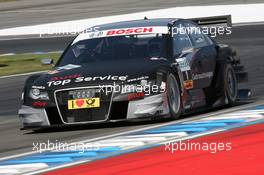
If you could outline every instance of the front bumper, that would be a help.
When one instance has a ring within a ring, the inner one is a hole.
[[[47,114],[45,109],[38,109],[28,106],[22,105],[21,108],[18,113],[19,117],[20,120],[22,124],[22,128],[26,128],[43,127],[48,127],[50,126],[50,122],[49,122]]]
[[[145,97],[144,99],[129,101],[126,112],[126,116],[125,117],[121,119],[117,119],[116,116],[109,116],[107,122],[115,121],[119,121],[138,119],[142,119],[150,117],[163,116],[168,116],[169,112],[169,109],[166,96],[166,93],[162,93],[156,95]],[[20,110],[19,111],[19,117],[22,124],[22,129],[42,128],[54,126],[50,120],[49,122],[49,118],[56,117],[60,117],[56,115],[52,116],[48,116],[47,112],[45,108],[39,109],[34,108],[29,106],[22,105]],[[80,124],[79,122],[73,123],[75,122],[71,123],[63,123],[57,124],[60,125],[69,125]],[[81,124],[98,123],[104,123],[102,122],[92,122],[86,121],[88,122],[84,122]]]
[[[130,101],[128,106],[127,119],[134,119],[148,117],[161,116],[168,115],[169,113],[169,109],[167,101],[166,93],[162,93],[160,94],[159,94],[147,97],[141,100]]]

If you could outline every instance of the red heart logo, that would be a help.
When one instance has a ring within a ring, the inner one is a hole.
[[[82,107],[84,103],[84,100],[76,100],[76,104],[78,107]]]

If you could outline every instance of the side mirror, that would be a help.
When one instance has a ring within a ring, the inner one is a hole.
[[[41,59],[41,64],[44,65],[52,65],[53,63],[53,59],[49,58],[45,58]]]
[[[193,52],[193,48],[191,47],[186,47],[182,49],[180,53],[176,53],[173,57],[175,60],[179,58],[184,57],[188,54]]]

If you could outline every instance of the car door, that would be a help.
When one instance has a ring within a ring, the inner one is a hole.
[[[191,68],[192,79],[195,85],[195,88],[204,88],[210,86],[213,78],[216,63],[216,59],[217,53],[214,43],[212,42],[208,36],[202,33],[202,29],[197,25],[191,22],[184,22],[184,25],[186,28],[194,49],[194,53]]]

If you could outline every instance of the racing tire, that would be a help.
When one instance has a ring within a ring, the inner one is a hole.
[[[169,118],[174,119],[178,119],[180,116],[182,112],[182,106],[180,90],[179,82],[177,77],[171,73],[169,73],[167,77],[167,96],[169,109],[171,117]]]
[[[216,73],[213,80],[212,84],[213,85],[209,87],[204,89],[206,100],[208,106],[213,106],[214,103],[220,98],[224,100],[226,104],[231,105],[229,106],[235,105],[237,97],[237,86],[238,88],[236,76],[233,68],[230,63],[222,62],[220,63],[219,63],[216,69]]]
[[[232,106],[236,104],[238,88],[238,85],[236,75],[234,70],[230,64],[225,64],[223,74],[224,72],[224,93],[225,97],[228,101],[228,105],[230,105]]]

